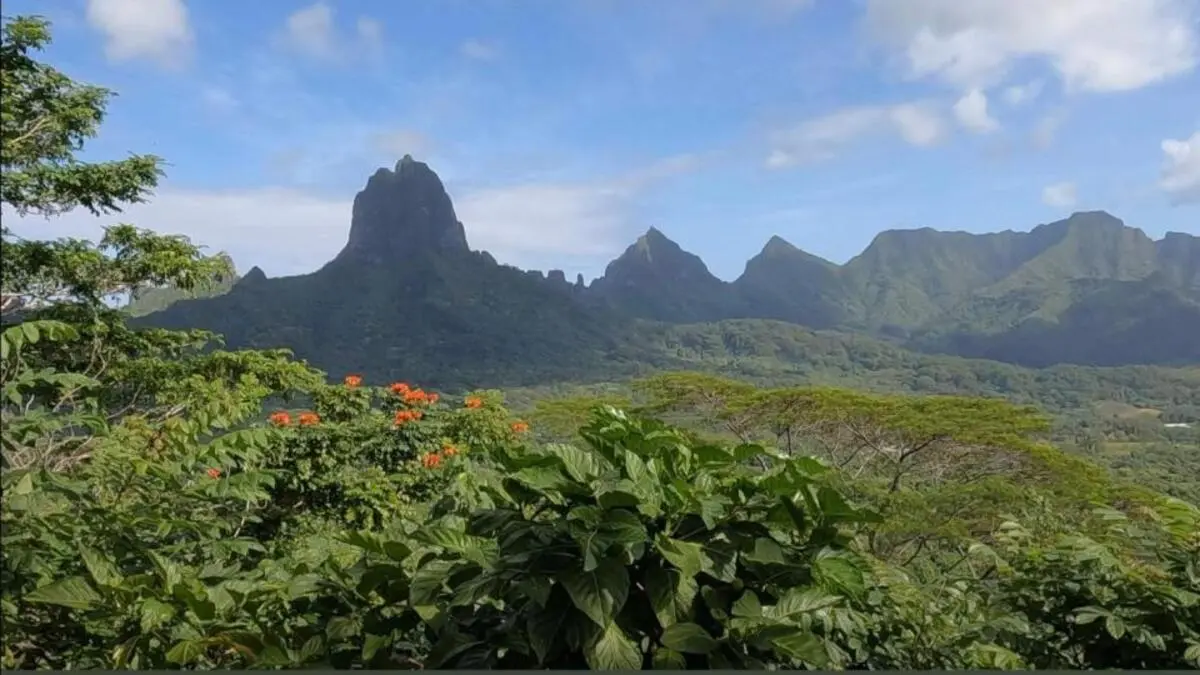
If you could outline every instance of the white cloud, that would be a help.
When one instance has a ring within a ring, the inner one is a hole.
[[[471,59],[483,61],[489,61],[498,58],[500,54],[499,48],[493,44],[475,39],[471,39],[464,42],[460,47],[460,53],[464,56]]]
[[[795,127],[772,134],[771,142],[773,146],[766,162],[769,168],[780,168],[801,163],[826,160],[835,157],[846,145],[869,136],[890,133],[898,136],[909,144],[920,147],[932,145],[943,139],[946,133],[946,126],[941,114],[929,103],[905,103],[885,106],[864,106],[843,109],[824,116],[806,121]]]
[[[333,8],[323,0],[293,12],[286,18],[281,40],[285,46],[312,58],[329,61],[343,61],[357,48],[374,57],[380,53],[383,43],[383,26],[377,19],[361,16],[357,19],[354,36],[339,34]]]
[[[1200,130],[1185,140],[1163,140],[1161,147],[1166,159],[1160,186],[1170,197],[1174,204],[1193,203],[1200,202]]]
[[[1014,85],[1007,87],[1004,91],[1004,96],[1005,102],[1011,106],[1019,106],[1032,101],[1039,96],[1045,84],[1040,80],[1035,80],[1022,85]]]
[[[1077,201],[1077,189],[1075,184],[1071,182],[1062,182],[1047,186],[1043,189],[1042,196],[1043,203],[1054,208],[1066,208],[1073,207]]]
[[[900,50],[912,77],[936,77],[962,88],[987,87],[1001,82],[1017,62],[1029,58],[1043,59],[1053,67],[1069,89],[1088,91],[1117,91],[1137,89],[1186,72],[1195,67],[1198,58],[1194,0],[868,0],[866,23],[869,32],[878,42]]]
[[[167,234],[184,234],[211,253],[222,251],[229,253],[242,272],[257,264],[271,276],[300,274],[313,271],[332,258],[346,241],[351,210],[350,200],[326,200],[295,190],[280,187],[235,191],[207,191],[163,189],[148,203],[131,205],[123,213],[98,218],[85,211],[75,211],[50,219],[3,214],[7,223],[16,233],[27,238],[50,239],[64,237],[99,238],[104,226],[125,223]]]
[[[621,248],[630,224],[627,218],[629,192],[609,186],[529,184],[487,189],[465,194],[456,207],[473,247],[490,251],[500,260],[515,262],[537,259],[548,254],[563,254],[582,257],[607,255]]]
[[[972,89],[962,96],[953,107],[953,112],[961,125],[971,131],[978,133],[988,133],[996,131],[999,127],[998,122],[990,116],[988,109],[988,101],[986,96],[980,89]]]
[[[187,9],[182,0],[87,0],[86,13],[88,24],[105,36],[105,53],[109,60],[116,62],[145,58],[167,67],[179,67],[190,59],[194,40]]]

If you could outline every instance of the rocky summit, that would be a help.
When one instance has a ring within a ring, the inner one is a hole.
[[[359,263],[389,263],[425,253],[455,254],[469,252],[464,226],[458,220],[452,203],[438,175],[426,164],[406,155],[390,170],[382,167],[374,173],[354,199],[348,242],[338,258]]]

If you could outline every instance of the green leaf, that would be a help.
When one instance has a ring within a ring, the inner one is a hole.
[[[674,539],[660,535],[656,543],[656,547],[666,560],[680,570],[681,574],[687,577],[693,577],[701,571],[706,563],[702,546],[697,543]]]
[[[828,654],[820,638],[810,632],[798,630],[775,637],[770,641],[774,647],[787,656],[818,668],[822,668],[828,664]]]
[[[737,617],[754,618],[763,616],[763,608],[760,600],[756,594],[751,590],[747,590],[734,604],[732,608],[733,615]]]
[[[26,472],[14,487],[12,491],[12,495],[27,495],[32,493],[34,487],[32,473]]]
[[[206,648],[204,642],[200,640],[185,640],[176,644],[169,650],[165,656],[168,662],[183,665],[187,665],[192,663],[199,659],[204,653]]]
[[[852,559],[840,554],[828,554],[824,552],[817,557],[813,565],[814,576],[823,587],[854,597],[860,597],[866,590],[866,581],[865,574]]]
[[[61,580],[34,590],[24,597],[27,602],[58,605],[81,610],[91,609],[100,603],[103,599],[84,578],[76,576]]]
[[[1092,606],[1086,606],[1076,610],[1074,614],[1074,622],[1078,625],[1085,625],[1093,622],[1099,619],[1108,617],[1112,614],[1106,609]]]
[[[413,576],[409,593],[409,601],[414,606],[434,604],[454,563],[450,561],[440,560],[433,560],[423,565]]]
[[[389,645],[392,642],[391,635],[379,635],[367,633],[365,637],[362,649],[361,655],[363,662],[368,662],[372,660],[379,649]]]
[[[98,551],[89,547],[79,545],[80,554],[90,575],[95,582],[101,586],[114,587],[121,585],[122,577],[113,562]]]
[[[1126,634],[1126,625],[1120,618],[1114,615],[1109,615],[1105,621],[1105,626],[1108,633],[1114,638],[1119,640]]]
[[[333,617],[326,622],[326,635],[331,641],[344,640],[355,636],[359,634],[361,630],[361,623],[357,618],[349,617]]]
[[[673,650],[686,654],[706,654],[716,649],[719,645],[718,641],[700,626],[694,623],[675,623],[664,630],[660,640],[663,645]]]
[[[749,561],[770,564],[787,564],[782,547],[772,539],[763,537],[755,539],[755,544],[753,552],[744,555],[743,558]]]
[[[736,461],[743,462],[768,454],[765,448],[758,444],[741,444],[733,448],[733,454]]]
[[[817,494],[817,501],[821,510],[822,517],[829,523],[845,522],[876,523],[883,521],[881,517],[873,512],[865,509],[858,509],[850,505],[840,493],[830,487],[821,486]]]
[[[537,657],[539,665],[543,664],[553,647],[556,638],[562,625],[564,612],[559,609],[551,610],[547,609],[531,614],[527,620],[526,626],[527,636],[531,647]]]
[[[561,575],[558,579],[571,598],[575,606],[599,626],[606,626],[627,601],[630,584],[630,580],[627,569],[617,561],[609,559],[604,561],[595,569],[589,572],[568,572]]]
[[[556,444],[545,447],[548,453],[560,459],[568,475],[578,483],[587,484],[599,478],[605,467],[595,453],[577,448],[571,445]]]
[[[615,622],[609,621],[596,639],[585,645],[584,656],[591,670],[641,670],[643,662],[642,652],[634,641],[625,635]]]
[[[843,600],[840,596],[831,595],[817,588],[792,588],[787,591],[769,613],[773,617],[782,618],[815,611],[838,604]]]
[[[652,666],[654,670],[686,670],[686,661],[684,656],[680,653],[667,648],[659,648],[654,651],[652,659]]]
[[[140,620],[141,630],[145,633],[149,633],[161,627],[175,617],[176,611],[175,607],[171,605],[154,598],[147,598],[142,602],[140,613]]]
[[[692,604],[698,591],[698,585],[694,577],[683,576],[678,570],[653,567],[646,571],[643,581],[650,602],[660,625],[664,628],[690,616]]]
[[[302,665],[308,663],[317,657],[323,656],[325,652],[325,642],[323,637],[318,634],[310,637],[301,647],[295,659],[296,665]]]

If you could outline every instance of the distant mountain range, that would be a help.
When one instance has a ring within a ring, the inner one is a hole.
[[[653,227],[607,266],[604,275],[589,285],[568,282],[561,270],[544,274],[499,264],[487,252],[473,251],[440,179],[427,165],[406,156],[392,170],[379,169],[355,198],[347,246],[319,271],[301,276],[269,279],[256,267],[230,287],[206,290],[210,297],[176,299],[160,293],[153,306],[134,304],[135,314],[158,310],[138,320],[166,327],[199,327],[225,334],[230,346],[289,347],[315,364],[335,372],[422,373],[437,378],[451,371],[472,382],[568,378],[603,369],[627,371],[671,361],[672,325],[739,320],[772,320],[775,332],[831,331],[878,339],[909,350],[981,358],[1034,367],[1053,365],[1200,364],[1200,237],[1174,232],[1157,241],[1105,212],[1087,212],[1025,232],[974,234],[927,229],[882,231],[863,253],[841,266],[807,253],[774,236],[733,283],[715,278],[703,262]]]

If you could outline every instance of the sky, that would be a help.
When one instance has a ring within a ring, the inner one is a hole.
[[[26,237],[97,236],[103,225],[123,222],[178,235],[231,255],[241,271],[258,264],[270,277],[315,271],[345,245],[353,197],[375,170],[409,154],[429,164],[445,182],[472,246],[525,269],[559,269],[591,279],[651,225],[703,258],[717,276],[731,281],[773,234],[840,264],[862,251],[881,229],[924,227],[981,232],[1028,229],[1078,211],[1104,209],[1157,238],[1169,231],[1200,233],[1200,0],[341,0],[5,0],[4,15],[41,14],[52,21],[55,40],[43,58],[73,77],[116,91],[100,135],[82,155],[92,161],[150,152],[167,159],[167,175],[151,202],[102,219],[75,212],[52,220],[8,218],[9,227]]]

